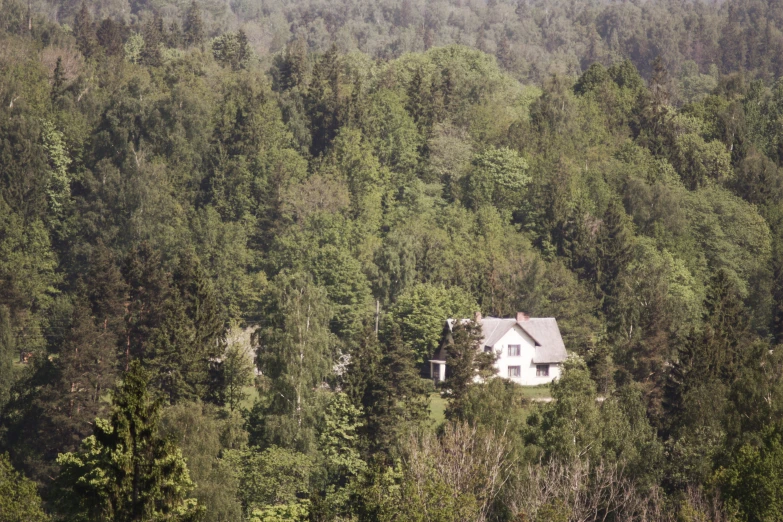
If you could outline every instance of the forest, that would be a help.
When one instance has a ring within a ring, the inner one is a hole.
[[[0,522],[86,521],[715,522],[783,521],[783,221],[783,3],[779,0],[230,0],[0,0]],[[436,386],[426,373],[447,318],[512,317],[518,312],[557,319],[569,355],[560,378],[547,388],[525,388],[495,374],[473,321],[456,325],[448,351],[449,379]]]

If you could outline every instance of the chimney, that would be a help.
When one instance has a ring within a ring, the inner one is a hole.
[[[476,323],[480,323],[482,320],[482,315],[480,311],[476,311],[475,314],[475,321]]]
[[[516,315],[516,321],[519,323],[524,322],[529,320],[530,318],[526,313],[522,312],[517,312]]]

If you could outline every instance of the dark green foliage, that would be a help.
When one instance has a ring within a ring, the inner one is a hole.
[[[497,370],[493,365],[497,357],[495,353],[485,351],[480,343],[482,337],[480,326],[472,320],[454,322],[451,331],[451,340],[446,346],[446,363],[450,373],[444,384],[450,399],[446,414],[448,418],[459,418],[463,416],[464,405],[471,385],[476,381],[481,382],[493,377]]]
[[[85,58],[90,58],[95,51],[97,43],[97,39],[92,16],[87,6],[86,2],[83,1],[79,10],[74,19],[74,34],[79,51],[83,54]]]
[[[783,336],[783,177],[783,61],[782,18],[775,2],[598,2],[576,5],[555,1],[424,2],[383,0],[316,2],[203,1],[164,6],[144,0],[58,3],[0,0],[0,446],[15,467],[36,481],[53,518],[170,520],[195,515],[183,458],[187,459],[204,520],[672,520],[721,520],[729,510],[740,520],[779,519],[776,475],[783,397],[780,341]],[[527,390],[494,375],[493,354],[483,353],[474,313],[508,317],[521,310],[535,317],[556,317],[571,359],[552,388]],[[438,347],[449,361],[449,379],[438,398],[423,374]],[[538,404],[522,397],[550,392],[554,401]],[[61,501],[52,482],[63,465]],[[112,408],[112,421],[95,421]]]
[[[4,406],[8,401],[10,397],[10,391],[16,377],[14,369],[13,362],[18,356],[17,352],[14,345],[14,338],[9,310],[5,305],[0,308],[0,407]]]
[[[51,519],[43,512],[40,498],[34,482],[15,470],[9,461],[7,454],[0,454],[0,522],[44,522]]]
[[[183,23],[183,30],[184,42],[186,46],[201,46],[205,37],[205,30],[200,7],[197,2],[193,0],[185,13],[185,17]]]

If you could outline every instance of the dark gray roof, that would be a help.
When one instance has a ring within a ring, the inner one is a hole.
[[[512,328],[517,325],[535,341],[536,351],[533,361],[535,363],[557,363],[565,361],[567,357],[566,349],[555,318],[531,318],[518,322],[513,318],[504,318],[484,317],[480,322],[483,334],[482,345],[492,347]],[[449,330],[453,326],[454,320],[450,318],[448,322]]]

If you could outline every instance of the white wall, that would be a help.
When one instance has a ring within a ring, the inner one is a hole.
[[[560,365],[549,363],[549,377],[538,377],[536,365],[533,361],[535,350],[534,341],[519,327],[515,326],[504,335],[494,346],[494,352],[501,354],[495,364],[498,369],[497,376],[507,378],[521,385],[532,385],[545,384],[551,382],[560,376]],[[520,378],[509,378],[508,366],[520,366]],[[520,356],[509,356],[508,345],[520,345]]]

